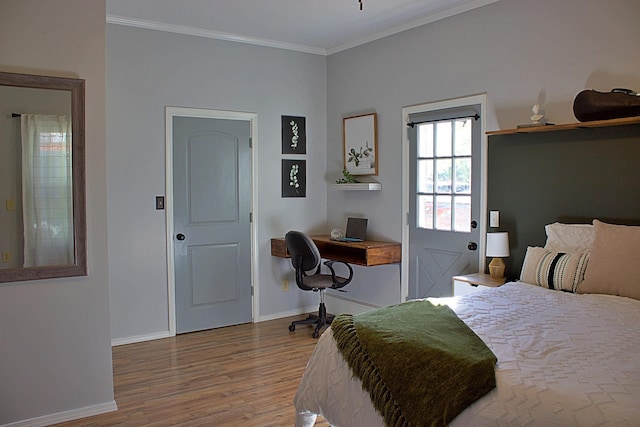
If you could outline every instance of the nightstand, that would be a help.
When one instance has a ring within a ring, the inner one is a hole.
[[[505,278],[498,280],[491,278],[489,274],[481,273],[474,273],[471,274],[455,276],[452,278],[453,294],[455,296],[461,296],[477,292],[483,289],[481,287],[497,287],[503,285],[506,279]]]

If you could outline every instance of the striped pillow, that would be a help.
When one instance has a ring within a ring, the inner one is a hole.
[[[521,274],[520,280],[527,283],[533,284],[551,289],[575,292],[578,285],[583,281],[589,258],[589,253],[564,253],[552,252],[546,249],[539,247],[528,247],[527,250]]]

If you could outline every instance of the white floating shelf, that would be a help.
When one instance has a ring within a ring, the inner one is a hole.
[[[381,183],[377,182],[364,182],[360,183],[331,184],[333,189],[348,191],[360,190],[365,191],[377,191],[381,190]]]

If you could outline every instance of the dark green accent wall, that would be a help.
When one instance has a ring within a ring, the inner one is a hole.
[[[490,231],[509,231],[511,256],[505,260],[507,267],[507,277],[511,279],[519,277],[527,246],[544,246],[546,238],[543,225],[557,221],[564,222],[590,222],[594,218],[616,223],[635,224],[640,223],[640,125],[601,128],[583,128],[565,131],[502,135],[490,135],[488,141],[488,211],[500,210],[500,228],[486,228]]]

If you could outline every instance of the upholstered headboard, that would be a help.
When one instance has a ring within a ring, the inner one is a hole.
[[[490,231],[509,231],[511,257],[505,259],[507,266],[507,278],[512,279],[519,277],[527,246],[544,246],[546,238],[544,226],[555,221],[570,223],[589,223],[594,217],[606,222],[631,225],[640,225],[640,124],[601,128],[582,128],[563,131],[490,135],[488,146],[488,211],[500,210],[500,228],[486,228]]]

